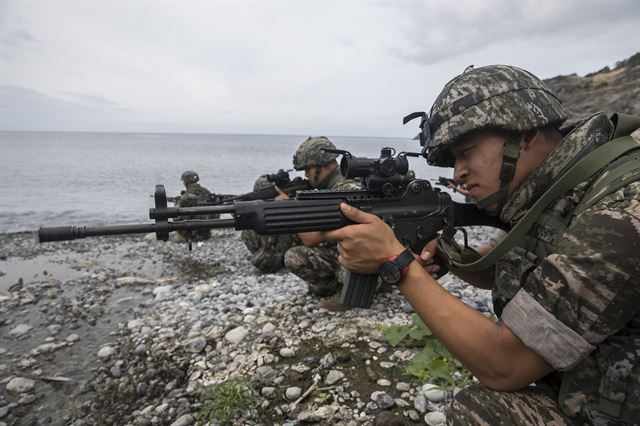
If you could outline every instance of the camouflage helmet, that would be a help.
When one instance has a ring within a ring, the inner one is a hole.
[[[186,184],[191,184],[196,183],[199,181],[199,177],[197,173],[192,171],[185,171],[181,176],[181,180]]]
[[[312,166],[320,166],[329,163],[337,158],[338,154],[323,152],[322,149],[336,149],[335,145],[327,138],[323,136],[318,137],[309,137],[300,145],[293,157],[293,165],[295,170],[304,170]]]
[[[274,185],[268,180],[268,179],[266,174],[263,174],[256,180],[253,187],[253,191],[259,191],[263,189],[267,188]]]
[[[529,72],[516,67],[503,65],[493,65],[474,69],[470,67],[463,73],[447,83],[433,104],[429,117],[424,116],[420,138],[423,146],[423,153],[429,164],[444,167],[453,167],[455,161],[448,148],[462,136],[472,131],[489,128],[494,128],[519,133],[550,125],[559,125],[567,119],[567,114],[559,98],[539,79]]]

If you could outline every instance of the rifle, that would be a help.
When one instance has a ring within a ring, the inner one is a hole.
[[[448,178],[441,176],[437,179],[436,185],[447,187],[451,184],[455,185],[454,186],[454,187],[458,185],[457,184],[456,180],[452,179],[453,178]]]
[[[237,196],[231,195],[220,195],[214,194],[209,200],[202,202],[198,202],[197,206],[216,206],[224,204],[230,204],[236,201],[241,201],[264,200],[274,199],[278,194],[276,186],[282,191],[286,193],[290,198],[294,197],[297,191],[308,190],[312,189],[307,180],[300,177],[290,178],[288,170],[279,169],[275,174],[266,174],[266,180],[270,183],[267,187]]]
[[[238,230],[254,230],[259,234],[281,234],[332,230],[351,224],[340,212],[339,206],[342,201],[362,210],[376,215],[390,225],[400,242],[417,253],[442,230],[442,238],[455,244],[453,237],[457,226],[478,225],[504,227],[496,218],[483,213],[473,205],[454,203],[449,194],[433,187],[428,180],[410,180],[405,176],[408,169],[407,156],[419,157],[418,153],[401,152],[396,157],[394,148],[382,148],[380,158],[353,157],[347,150],[324,150],[341,156],[340,169],[344,177],[352,179],[358,177],[362,179],[365,189],[355,190],[326,190],[298,191],[295,199],[281,200],[270,200],[234,201],[229,205],[201,207],[167,207],[165,188],[158,184],[155,189],[155,208],[149,209],[149,216],[154,223],[99,227],[73,226],[41,227],[38,233],[40,242],[71,240],[94,236],[156,232],[157,239],[167,241],[170,232],[178,230],[189,231],[223,228],[234,228]],[[340,295],[340,302],[346,305],[367,308],[371,305],[377,281],[377,274],[369,275],[357,274],[349,272]],[[179,216],[189,216],[228,213],[233,217],[228,219],[190,220],[177,222],[170,220]]]

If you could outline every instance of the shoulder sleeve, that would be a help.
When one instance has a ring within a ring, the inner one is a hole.
[[[502,318],[506,325],[530,347],[557,369],[564,370],[572,368],[592,351],[595,346],[611,335],[621,330],[640,310],[640,182],[634,182],[606,197],[593,207],[574,218],[569,228],[557,237],[556,250],[542,261],[525,280],[520,290],[505,307]]]
[[[339,190],[359,189],[363,188],[362,187],[357,181],[349,179],[342,178],[338,180],[337,181],[330,189]]]

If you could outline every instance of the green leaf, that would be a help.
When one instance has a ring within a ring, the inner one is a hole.
[[[387,339],[392,346],[395,346],[407,337],[411,330],[409,326],[391,326],[386,332]]]
[[[432,336],[432,332],[430,330],[417,314],[414,314],[412,319],[412,323],[413,327],[422,331],[423,331],[426,336]]]

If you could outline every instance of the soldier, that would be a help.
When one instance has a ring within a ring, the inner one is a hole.
[[[464,183],[476,205],[511,225],[514,235],[524,234],[515,244],[504,238],[505,250],[488,253],[491,268],[481,273],[467,273],[461,267],[450,269],[470,284],[492,290],[494,311],[500,320],[495,323],[445,291],[434,278],[441,271],[434,259],[455,259],[455,251],[442,242],[430,241],[419,257],[405,250],[388,226],[376,217],[342,204],[342,212],[358,225],[324,233],[324,238],[339,240],[340,263],[355,272],[373,273],[395,267],[398,287],[433,333],[480,381],[456,394],[447,419],[453,424],[633,424],[640,419],[640,210],[640,123],[599,113],[564,127],[567,115],[559,99],[535,75],[515,67],[497,65],[468,70],[448,83],[421,124],[424,154],[430,164],[454,168],[454,178]]]
[[[212,195],[210,191],[199,184],[199,177],[197,173],[193,171],[186,171],[181,175],[181,179],[186,188],[181,194],[176,203],[176,207],[194,207],[198,205],[198,202],[202,202],[208,200]],[[175,236],[172,237],[171,241],[176,242],[183,242],[189,239],[193,241],[202,241],[210,238],[210,230],[201,230],[199,231],[191,232],[189,236],[189,231],[177,231]],[[219,218],[219,215],[199,215],[201,216],[180,217],[175,219],[177,221],[189,219],[190,220],[215,219]]]
[[[337,257],[336,243],[323,241],[319,232],[311,232],[294,235],[258,236],[254,231],[243,231],[242,238],[246,246],[252,253],[250,259],[253,264],[264,272],[271,272],[283,266],[307,282],[311,293],[320,297],[327,297],[318,306],[333,310],[340,310],[344,308],[337,303],[337,295],[346,276],[346,270],[340,267]],[[322,149],[337,149],[327,137],[310,137],[299,146],[293,158],[293,167],[299,171],[304,170],[306,177],[313,188],[334,190],[360,188],[356,182],[344,178],[341,174],[336,160],[337,154],[323,152]],[[253,190],[260,189],[260,184],[266,180],[261,177],[256,183]],[[288,199],[287,195],[281,191],[276,199]]]

